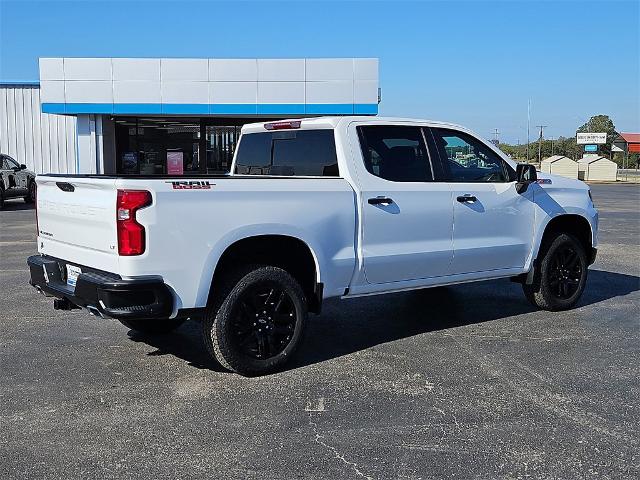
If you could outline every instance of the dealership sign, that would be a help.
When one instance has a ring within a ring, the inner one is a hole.
[[[578,145],[595,144],[605,144],[607,141],[607,133],[599,133],[584,132],[576,134],[576,140]]]

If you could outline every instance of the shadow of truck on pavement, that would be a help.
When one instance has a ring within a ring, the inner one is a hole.
[[[310,316],[305,337],[287,370],[313,364],[363,350],[374,346],[425,333],[506,318],[536,311],[525,299],[520,286],[506,280],[480,282],[344,300],[333,299],[325,302],[321,316]],[[131,331],[129,335],[132,340],[145,343],[157,349],[148,355],[173,355],[188,362],[191,366],[219,371],[224,370],[208,357],[200,337],[200,323],[188,322],[170,335],[149,335]],[[583,307],[640,290],[640,277],[636,276],[599,270],[590,270],[587,287],[577,307]]]

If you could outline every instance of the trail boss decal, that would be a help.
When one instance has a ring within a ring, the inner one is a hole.
[[[169,181],[165,183],[171,184],[174,190],[207,190],[216,184],[212,184],[208,181]]]

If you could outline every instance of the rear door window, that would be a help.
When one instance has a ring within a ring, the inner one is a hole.
[[[248,175],[303,176],[339,176],[334,134],[332,129],[319,129],[317,130],[289,130],[260,133],[255,133],[243,135],[239,144],[236,159],[236,173]]]
[[[433,180],[431,164],[421,128],[412,126],[374,125],[357,127],[366,170],[376,176],[393,182],[424,182]]]

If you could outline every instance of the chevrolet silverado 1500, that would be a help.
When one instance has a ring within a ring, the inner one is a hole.
[[[200,320],[207,350],[226,368],[248,376],[267,373],[284,364],[300,342],[308,312],[319,312],[324,298],[353,297],[508,277],[522,284],[526,298],[541,309],[560,310],[575,306],[585,287],[588,266],[594,261],[597,244],[597,217],[588,186],[579,181],[537,172],[532,165],[514,163],[492,144],[457,125],[428,121],[373,117],[326,117],[244,125],[229,175],[147,176],[69,175],[37,175],[38,254],[28,259],[33,287],[54,298],[57,309],[84,308],[96,316],[118,319],[129,328],[144,332],[169,332],[189,318]]]

